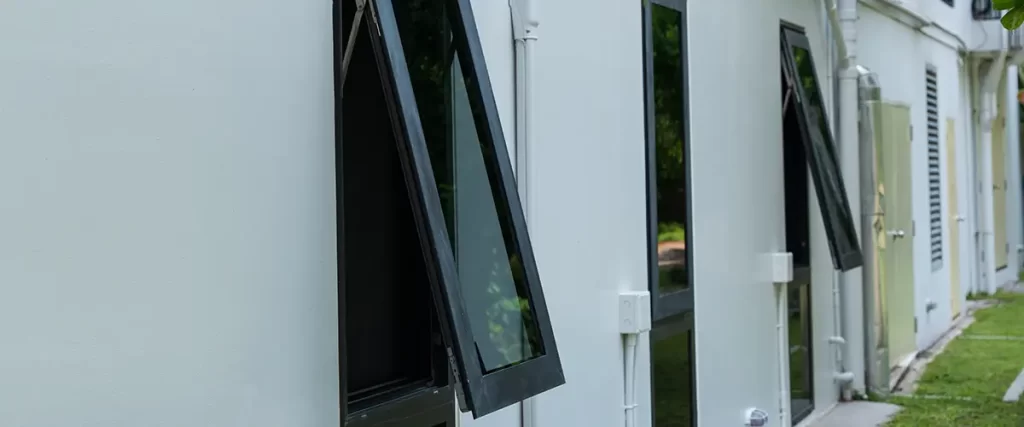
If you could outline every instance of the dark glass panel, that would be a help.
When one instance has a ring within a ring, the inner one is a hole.
[[[484,371],[489,372],[520,363],[544,354],[543,344],[534,318],[520,252],[516,244],[511,211],[501,190],[501,176],[494,150],[499,149],[487,135],[488,129],[479,94],[471,89],[478,87],[471,74],[464,72],[460,57],[466,54],[465,48],[456,44],[447,17],[447,2],[436,0],[408,0],[394,3],[396,19],[410,73],[430,158],[455,257],[459,280],[477,353]]]

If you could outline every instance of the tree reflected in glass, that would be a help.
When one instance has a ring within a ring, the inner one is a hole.
[[[683,115],[684,105],[681,19],[683,14],[677,11],[654,3],[652,7],[652,32],[654,93],[654,125],[658,231],[657,242],[659,274],[659,288],[663,293],[688,288],[686,257],[686,186]]]
[[[654,145],[653,174],[655,190],[655,214],[657,218],[657,289],[651,289],[658,297],[656,307],[671,298],[686,297],[682,291],[690,287],[687,260],[687,187],[684,115],[685,109],[683,46],[684,38],[683,15],[680,11],[657,4],[650,4],[650,39],[652,55],[648,63],[651,68],[651,88],[649,104],[653,118],[649,123]],[[693,312],[677,305],[670,313],[656,322],[651,333],[651,344],[654,427],[689,427],[694,425]]]
[[[457,43],[446,15],[449,6],[442,0],[408,0],[394,3],[396,17],[437,187],[455,257],[459,280],[479,358],[484,369],[489,372],[543,355],[543,346],[529,299],[521,255],[516,245],[510,209],[499,188],[501,181],[495,143],[487,137],[488,129],[475,76],[463,70],[464,48]]]

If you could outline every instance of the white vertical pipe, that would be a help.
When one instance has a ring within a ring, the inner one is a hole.
[[[980,156],[982,124],[981,107],[981,82],[980,59],[968,57],[968,71],[967,96],[970,104],[968,118],[971,124],[969,143],[967,153],[967,164],[970,214],[967,219],[970,239],[971,260],[968,264],[969,268],[969,293],[979,293],[982,289],[983,266],[980,255],[982,250],[981,237],[983,210],[981,206],[980,181],[980,174],[978,170],[978,157]]]
[[[777,307],[777,322],[776,327],[777,331],[778,355],[780,365],[778,370],[779,376],[779,407],[778,414],[780,426],[791,426],[789,410],[790,399],[789,394],[790,387],[789,380],[789,373],[790,368],[788,363],[790,354],[789,349],[788,329],[787,325],[788,321],[788,283],[776,283],[777,293],[776,297]]]
[[[1019,102],[1016,95],[1018,90],[1018,65],[1015,63],[1007,69],[1007,92],[1000,94],[1007,99],[1007,206],[1008,211],[1007,222],[1007,232],[1011,235],[1006,239],[1010,246],[1009,259],[1013,262],[1010,266],[1012,271],[1019,272],[1020,268],[1020,260],[1017,248],[1021,243],[1021,194],[1020,127]]]
[[[516,131],[515,164],[518,194],[529,226],[531,216],[530,190],[530,176],[529,172],[530,156],[529,148],[534,140],[532,121],[535,114],[532,103],[534,94],[533,87],[533,55],[534,45],[537,39],[536,30],[539,25],[537,15],[536,0],[509,0],[513,31],[515,51],[515,106],[516,112],[515,127]],[[533,427],[537,425],[536,398],[528,398],[521,402],[521,427]]]
[[[857,54],[857,0],[838,0],[837,12],[845,55],[840,62],[839,79],[839,98],[840,114],[838,124],[841,168],[851,212],[857,214],[861,213],[860,186],[860,153],[859,122]],[[857,268],[842,274],[841,280],[842,310],[842,336],[845,340],[842,350],[845,365],[838,368],[848,376],[852,373],[853,381],[849,386],[857,393],[864,393],[865,385],[864,338],[863,269]],[[859,237],[862,233],[860,221],[855,221],[854,225]]]
[[[981,143],[981,174],[980,179],[982,190],[982,214],[980,219],[982,246],[985,255],[982,261],[983,283],[983,290],[993,294],[996,290],[995,272],[994,211],[993,194],[992,131],[997,113],[997,96],[999,84],[1005,73],[1005,63],[1008,52],[1004,49],[995,60],[991,62],[982,82],[981,101],[982,138]]]

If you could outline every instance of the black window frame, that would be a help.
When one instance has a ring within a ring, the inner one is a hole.
[[[652,322],[694,311],[694,292],[692,242],[692,191],[686,192],[685,235],[684,242],[686,250],[685,258],[688,286],[684,289],[665,294],[661,293],[659,288],[658,243],[657,191],[654,95],[653,79],[654,75],[651,5],[658,5],[680,12],[680,52],[683,83],[682,104],[683,127],[681,131],[683,139],[684,174],[687,186],[692,188],[690,153],[689,97],[686,22],[687,24],[686,0],[652,0],[644,2],[643,15],[644,39],[645,142],[646,146],[646,161],[648,248],[648,280],[652,303]]]
[[[333,0],[332,5],[334,64],[335,142],[336,217],[338,277],[339,406],[341,425],[347,427],[376,427],[393,426],[397,423],[413,422],[417,425],[453,427],[456,423],[454,379],[450,371],[443,349],[431,348],[431,374],[433,378],[429,384],[412,385],[393,388],[354,407],[350,400],[347,350],[346,297],[348,285],[344,271],[346,267],[344,165],[343,107],[344,75],[342,62],[346,49],[344,36],[354,37],[358,34],[346,34],[351,16],[347,17],[342,13],[342,7],[353,6],[354,2],[343,0]],[[377,67],[383,67],[379,50],[380,36],[375,29],[377,24],[370,16],[371,10],[368,4],[358,25],[363,26],[368,35],[366,40],[356,40],[356,43],[370,43],[376,57]],[[384,77],[384,70],[379,70],[382,86],[394,122],[393,88]]]
[[[345,299],[346,289],[342,271],[344,255],[344,232],[342,212],[344,212],[342,173],[339,169],[343,159],[342,144],[343,119],[342,102],[343,85],[342,80],[342,60],[345,51],[342,35],[346,28],[342,15],[342,0],[332,0],[332,17],[333,89],[335,136],[335,180],[336,226],[337,264],[338,344],[339,386],[339,406],[341,425],[345,426],[348,415],[348,400],[347,391],[348,385],[346,355],[346,323],[345,318],[346,314]]]
[[[448,17],[455,42],[464,49],[460,58],[461,72],[465,75],[470,99],[483,112],[477,123],[480,140],[493,146],[494,157],[486,159],[496,163],[501,185],[491,190],[500,194],[509,208],[516,248],[519,252],[534,318],[541,337],[544,353],[528,360],[489,372],[481,366],[469,321],[467,305],[463,297],[451,244],[408,68],[391,0],[369,0],[368,4],[378,29],[377,49],[382,65],[382,76],[391,86],[397,130],[398,146],[403,172],[412,192],[410,196],[438,312],[459,399],[460,409],[478,418],[564,384],[565,380],[536,264],[504,139],[480,41],[469,0],[448,0]]]
[[[698,414],[695,359],[696,355],[693,244],[693,227],[691,155],[689,92],[687,9],[687,0],[642,0],[644,95],[646,168],[648,287],[652,297],[652,328],[650,341],[651,367],[651,394],[652,398],[651,423],[656,424],[659,409],[656,404],[657,385],[653,378],[655,374],[655,345],[659,341],[680,333],[688,334],[686,349],[689,354],[689,385],[690,393],[688,406],[691,425],[696,425]],[[682,98],[681,113],[682,117],[683,163],[684,178],[687,187],[685,205],[685,263],[687,282],[687,288],[662,294],[659,287],[660,273],[658,254],[658,196],[655,95],[654,78],[654,65],[653,4],[678,12],[680,16],[679,33]]]
[[[817,76],[817,68],[814,63],[812,50],[803,28],[783,21],[780,26],[780,43],[782,77],[794,95],[789,103],[789,108],[797,108],[797,115],[820,211],[824,224],[834,268],[844,272],[861,266],[863,261],[858,234],[855,227],[854,216],[850,208],[836,146],[830,127],[825,125],[823,130],[820,122],[829,123],[827,109],[820,90],[821,84]],[[805,93],[803,85],[796,83],[799,78],[799,72],[793,51],[794,47],[807,50],[809,65],[814,72],[813,79],[818,93],[812,94],[822,101],[821,120],[816,123],[808,110],[809,94]],[[823,182],[824,177],[835,177],[834,185]],[[815,144],[811,132],[817,132],[821,144]],[[844,246],[848,249],[845,253],[839,253]]]

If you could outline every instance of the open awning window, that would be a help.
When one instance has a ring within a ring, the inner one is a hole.
[[[829,122],[808,40],[801,29],[783,25],[781,32],[781,52],[783,80],[783,115],[795,114],[797,119],[827,235],[834,266],[837,270],[846,271],[862,265],[862,255],[855,226],[838,160],[837,149],[830,129]]]
[[[434,296],[462,410],[479,417],[561,385],[565,382],[517,189],[469,0],[370,0],[365,3],[366,24],[376,28],[366,33],[373,45],[392,119],[401,166],[408,187],[419,239]],[[366,144],[383,143],[368,138]]]

